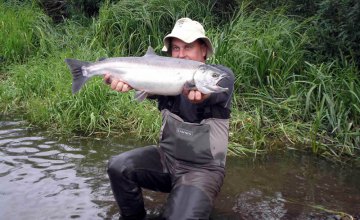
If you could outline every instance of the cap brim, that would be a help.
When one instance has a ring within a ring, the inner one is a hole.
[[[207,51],[206,58],[207,58],[211,57],[214,53],[214,50],[211,42],[210,39],[205,36],[196,37],[196,36],[187,37],[182,37],[176,36],[172,34],[168,34],[168,35],[164,37],[163,42],[164,45],[161,51],[169,53],[170,41],[171,38],[176,38],[181,40],[185,42],[186,43],[191,43],[197,40],[198,39],[202,39],[205,43],[207,47]]]

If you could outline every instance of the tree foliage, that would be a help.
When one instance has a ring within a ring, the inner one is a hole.
[[[329,56],[336,57],[345,56],[353,59],[360,67],[360,24],[359,26],[360,18],[360,2],[356,0],[325,0],[320,3],[317,13],[316,26],[319,31],[315,33],[317,37],[316,45],[323,58]]]

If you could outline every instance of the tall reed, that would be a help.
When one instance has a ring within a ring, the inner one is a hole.
[[[242,114],[233,114],[233,125],[237,135],[232,136],[232,140],[236,143],[246,144],[249,148],[259,148],[271,144],[272,140],[283,139],[290,143],[300,141],[297,137],[307,126],[299,123],[301,111],[297,90],[293,83],[297,75],[301,74],[304,50],[303,46],[306,41],[305,23],[300,23],[285,16],[279,11],[268,12],[257,10],[250,13],[240,11],[224,31],[219,30],[214,42],[217,46],[216,62],[224,64],[233,69],[236,75],[234,109],[247,112],[245,119]],[[305,126],[300,129],[293,129],[294,126]],[[244,143],[244,136],[249,141]],[[242,124],[239,128],[238,123]]]
[[[308,67],[306,70],[306,80],[302,80],[295,83],[301,83],[304,92],[302,97],[305,103],[303,116],[304,120],[312,123],[312,127],[311,131],[314,153],[319,151],[339,157],[339,155],[350,156],[354,156],[358,151],[360,130],[359,127],[360,101],[359,97],[360,93],[360,83],[355,66],[347,63],[341,63],[339,60],[334,62],[317,65],[307,63]]]
[[[188,16],[203,21],[211,21],[211,14],[207,6],[197,1],[165,0],[151,0],[145,2],[141,0],[125,0],[114,4],[106,3],[100,10],[99,18],[94,24],[94,36],[91,43],[92,48],[105,48],[110,56],[119,56],[142,55],[150,45],[157,50],[161,49],[162,37],[167,33],[169,33],[173,25],[177,19],[184,16]]]

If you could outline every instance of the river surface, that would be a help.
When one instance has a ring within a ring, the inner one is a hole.
[[[51,137],[46,132],[27,128],[25,122],[12,118],[0,117],[0,220],[7,220],[76,219],[93,220],[100,219],[119,219],[118,209],[112,195],[106,171],[107,160],[112,156],[134,148],[142,144],[134,140],[123,140],[118,138],[74,137],[70,139]],[[319,158],[302,153],[290,151],[286,153],[279,153],[258,158],[228,157],[226,178],[221,192],[216,201],[215,208],[211,215],[212,220],[263,219],[345,219],[360,219],[360,171],[352,168],[335,165]],[[144,190],[144,195],[149,219],[156,219],[161,211],[167,195],[162,193]]]

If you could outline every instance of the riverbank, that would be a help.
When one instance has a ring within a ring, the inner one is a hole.
[[[256,155],[278,149],[295,148],[304,149],[338,162],[359,164],[360,146],[359,130],[360,120],[360,92],[359,71],[355,64],[346,59],[330,59],[319,62],[315,59],[317,53],[311,50],[311,45],[315,43],[313,22],[306,20],[300,21],[284,14],[282,10],[269,11],[240,9],[227,21],[217,23],[210,5],[182,3],[176,1],[166,6],[168,10],[162,10],[164,5],[156,5],[152,0],[145,4],[136,1],[130,2],[125,1],[114,4],[103,4],[98,16],[90,19],[69,19],[57,24],[53,23],[47,15],[34,4],[28,5],[1,3],[0,19],[2,27],[1,46],[2,50],[0,88],[0,106],[2,114],[24,112],[24,119],[32,125],[45,128],[69,136],[79,132],[84,135],[107,134],[125,135],[130,133],[143,140],[156,141],[160,125],[160,117],[155,104],[150,101],[139,103],[133,101],[133,94],[119,94],[109,90],[100,77],[88,83],[85,89],[76,95],[71,95],[71,75],[64,61],[65,57],[93,61],[103,57],[126,56],[142,56],[150,44],[160,54],[162,38],[171,28],[177,18],[185,15],[203,22],[216,49],[216,55],[208,62],[226,65],[233,70],[236,76],[235,92],[233,100],[229,154],[241,155],[245,154]]]

